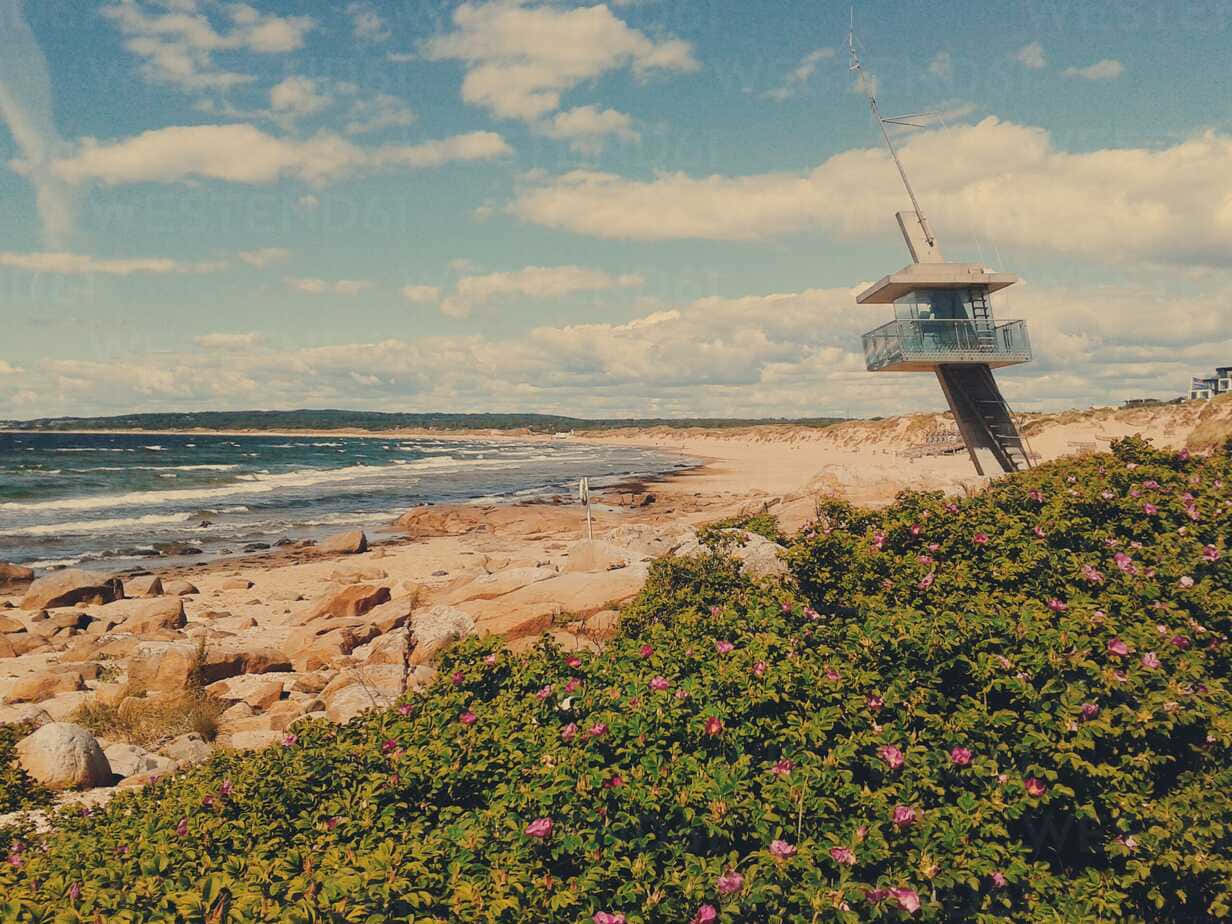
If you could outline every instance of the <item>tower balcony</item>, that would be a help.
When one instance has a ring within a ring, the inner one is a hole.
[[[899,319],[888,323],[862,336],[868,371],[928,371],[941,364],[981,364],[996,368],[1027,362],[1033,358],[1024,320],[1005,321],[961,319]]]

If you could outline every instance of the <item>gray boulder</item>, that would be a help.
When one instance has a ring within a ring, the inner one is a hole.
[[[43,726],[19,742],[16,747],[19,764],[33,779],[49,788],[57,790],[103,786],[111,783],[112,771],[107,758],[95,739],[86,729],[72,723],[54,722]]]

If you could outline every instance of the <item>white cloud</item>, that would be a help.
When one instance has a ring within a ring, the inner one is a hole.
[[[291,252],[285,248],[275,247],[247,251],[243,251],[235,254],[241,261],[253,267],[262,268],[287,260]]]
[[[349,296],[357,295],[372,287],[373,283],[365,280],[337,280],[333,281],[316,278],[310,278],[288,277],[285,281],[289,288],[307,294],[316,295],[331,294]]]
[[[640,287],[644,282],[643,276],[633,274],[613,275],[601,270],[577,266],[529,266],[515,271],[466,276],[458,279],[452,294],[440,303],[440,311],[448,317],[463,318],[469,316],[474,307],[496,299],[512,297],[559,298],[578,292]]]
[[[782,101],[794,96],[811,77],[815,73],[818,63],[824,60],[834,59],[836,53],[834,49],[826,47],[817,49],[806,55],[785,77],[779,86],[766,92],[764,96],[778,101]]]
[[[950,52],[943,50],[938,52],[930,62],[928,68],[930,73],[943,79],[950,79],[953,75],[953,60]]]
[[[404,127],[412,124],[416,117],[411,107],[398,98],[389,94],[381,93],[367,99],[358,99],[352,104],[348,116],[349,120],[344,129],[345,134],[352,135],[371,133],[393,127]]]
[[[378,13],[368,2],[350,2],[346,8],[347,14],[351,17],[354,37],[358,40],[368,42],[383,42],[390,38],[391,34],[385,23]]]
[[[585,153],[597,153],[602,150],[607,137],[612,136],[627,142],[640,141],[640,135],[632,126],[630,115],[611,109],[600,110],[593,106],[587,105],[556,113],[550,121],[541,126],[540,132],[555,139],[568,141],[573,149]]]
[[[321,185],[351,174],[397,168],[426,168],[452,161],[489,160],[512,153],[502,136],[491,132],[475,132],[413,145],[388,145],[364,149],[336,134],[322,132],[303,140],[273,136],[249,124],[174,126],[148,131],[130,138],[108,143],[85,138],[74,155],[56,160],[51,168],[57,177],[74,185],[93,179],[110,185],[147,182],[173,183],[199,178],[246,184],[267,184],[287,177]]]
[[[187,262],[164,258],[101,259],[92,256],[62,252],[47,252],[25,253],[0,252],[0,266],[33,272],[43,272],[64,275],[98,274],[124,276],[139,274],[197,274],[217,272],[227,267],[226,261]]]
[[[414,303],[431,303],[440,300],[441,291],[439,287],[427,285],[407,285],[401,289],[401,293],[404,298]]]
[[[259,345],[264,339],[261,334],[254,332],[244,333],[215,333],[194,337],[193,341],[197,346],[211,350],[232,350],[247,349]]]
[[[1042,45],[1037,41],[1024,46],[1014,53],[1013,58],[1029,69],[1043,69],[1047,64],[1046,56]]]
[[[212,4],[201,0],[177,0],[155,4],[131,0],[118,0],[102,7],[102,14],[116,24],[126,39],[126,48],[143,60],[141,72],[150,81],[169,84],[190,91],[227,89],[253,81],[252,74],[224,69],[215,60],[216,53],[240,51],[259,54],[279,54],[294,51],[303,46],[306,34],[315,27],[315,20],[305,16],[281,16],[263,13],[245,3]],[[221,16],[210,14],[220,10]]]
[[[1232,137],[1209,132],[1164,149],[1109,149],[1072,153],[1055,148],[1047,131],[988,118],[978,123],[916,133],[902,145],[902,156],[941,240],[982,236],[999,243],[1113,261],[1148,261],[1220,265],[1232,262],[1227,243],[1232,237]],[[787,172],[728,177],[663,173],[648,181],[588,170],[572,171],[544,182],[524,184],[509,209],[525,221],[609,239],[663,240],[679,238],[756,239],[819,228],[847,237],[885,233],[894,213],[908,204],[887,153],[876,148],[841,152],[806,173]]]
[[[300,76],[289,76],[274,86],[270,92],[270,104],[273,112],[296,116],[305,116],[317,113],[328,107],[332,102],[332,97],[320,91],[318,83],[315,79]]]
[[[425,41],[423,55],[432,60],[461,60],[467,67],[461,93],[466,102],[486,108],[499,117],[533,121],[559,109],[563,93],[586,81],[628,66],[638,78],[656,71],[691,72],[699,67],[689,43],[668,37],[655,40],[625,24],[604,5],[570,9],[528,5],[522,0],[497,0],[486,4],[464,2],[453,12],[454,31]]]
[[[1118,61],[1114,59],[1104,59],[1084,68],[1071,67],[1067,68],[1062,72],[1064,77],[1076,77],[1094,81],[1116,79],[1124,73],[1124,66]]]

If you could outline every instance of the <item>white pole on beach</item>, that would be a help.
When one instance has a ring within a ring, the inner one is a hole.
[[[579,494],[581,502],[585,507],[587,519],[587,536],[588,540],[593,540],[590,498],[588,478],[582,477],[579,483]]]

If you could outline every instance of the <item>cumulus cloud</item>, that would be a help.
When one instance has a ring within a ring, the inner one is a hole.
[[[379,93],[370,98],[355,100],[351,105],[344,130],[347,135],[365,134],[380,131],[388,128],[409,126],[415,121],[416,115],[409,105],[395,96],[384,93]]]
[[[587,105],[556,113],[550,120],[541,126],[540,132],[555,139],[568,141],[573,149],[583,153],[599,153],[610,136],[628,142],[640,141],[640,134],[634,129],[629,115],[610,108],[603,110]]]
[[[782,83],[764,94],[767,98],[783,101],[797,94],[815,72],[819,62],[835,58],[835,49],[826,47],[817,49],[806,55],[784,78]]]
[[[259,345],[264,339],[261,334],[254,332],[247,332],[243,333],[215,333],[194,337],[193,341],[197,346],[210,350],[228,350],[247,349]]]
[[[431,303],[440,300],[441,291],[439,287],[428,285],[412,285],[405,286],[401,290],[401,295],[406,299],[414,303]]]
[[[634,274],[613,275],[601,270],[577,266],[529,266],[515,271],[466,276],[458,278],[453,294],[440,303],[442,312],[450,317],[467,317],[474,307],[496,299],[512,297],[559,298],[580,292],[639,287],[645,282],[641,276]]]
[[[453,31],[425,41],[422,53],[431,60],[460,60],[466,68],[461,94],[466,102],[486,108],[499,117],[535,121],[560,108],[562,94],[583,82],[626,67],[640,78],[656,71],[691,72],[699,67],[688,42],[669,37],[654,39],[626,24],[603,5],[566,9],[546,5],[530,6],[523,0],[497,0],[489,3],[462,3],[453,14]]]
[[[111,361],[48,358],[32,360],[25,378],[32,393],[20,402],[0,391],[0,416],[89,413],[101,410],[332,406],[424,410],[529,410],[587,415],[687,415],[758,416],[844,414],[875,415],[945,407],[934,377],[916,374],[872,374],[865,371],[859,335],[885,321],[886,309],[855,306],[855,289],[839,288],[727,298],[709,297],[658,309],[628,321],[541,326],[506,338],[468,335],[349,342],[308,348],[216,349],[125,356]],[[1223,282],[1197,294],[1178,294],[1173,286],[1157,290],[1132,285],[1057,289],[1021,284],[996,299],[998,316],[1027,318],[1038,361],[999,374],[1006,397],[1019,409],[1050,409],[1108,403],[1139,396],[1172,397],[1181,392],[1193,372],[1221,362],[1232,350],[1232,288]]]
[[[304,16],[281,16],[263,13],[246,3],[213,4],[200,0],[175,0],[154,4],[137,0],[118,0],[103,7],[102,14],[116,25],[125,37],[127,49],[142,60],[141,72],[147,80],[171,85],[187,91],[222,90],[253,81],[253,75],[224,68],[215,61],[216,53],[241,51],[258,54],[278,54],[294,51],[303,46],[305,37],[316,25],[312,18]]]
[[[1013,58],[1029,69],[1044,69],[1047,65],[1045,51],[1037,40],[1026,45],[1013,54]]]
[[[227,267],[226,261],[211,261],[189,262],[163,258],[104,259],[86,255],[63,252],[46,252],[24,253],[0,252],[0,266],[32,272],[72,275],[101,274],[105,275],[126,276],[137,274],[199,274],[217,272]]]
[[[331,132],[322,132],[304,140],[274,136],[248,124],[174,126],[148,131],[130,138],[112,142],[85,139],[73,155],[56,160],[50,168],[56,177],[73,185],[93,180],[111,185],[149,182],[174,183],[198,178],[245,184],[268,184],[287,177],[321,185],[349,175],[387,169],[409,169],[433,167],[452,161],[490,160],[511,154],[511,150],[500,134],[479,131],[413,145],[387,145],[365,148]]]
[[[0,0],[0,32],[4,37],[3,51],[0,55],[0,120],[6,124],[24,159],[27,174],[34,188],[45,244],[54,247],[66,246],[73,231],[75,208],[71,189],[50,171],[50,164],[62,146],[54,121],[50,76],[45,58],[22,12],[20,0]]]
[[[385,41],[391,37],[391,33],[381,17],[371,4],[364,2],[351,2],[346,6],[346,11],[352,22],[353,34],[358,41],[378,43]]]
[[[938,77],[945,79],[950,79],[953,75],[953,60],[950,52],[943,50],[938,52],[930,62],[928,68],[929,72]]]
[[[289,288],[306,294],[315,295],[333,294],[335,295],[354,296],[372,287],[373,283],[365,280],[325,280],[317,278],[288,277],[285,281]]]
[[[280,247],[272,247],[248,251],[243,251],[235,254],[241,261],[256,268],[261,268],[278,263],[283,262],[289,258],[291,251]]]
[[[1076,67],[1068,67],[1062,72],[1064,77],[1075,77],[1095,81],[1116,79],[1122,75],[1124,71],[1123,65],[1115,59],[1103,59],[1089,66],[1080,68]]]
[[[288,76],[270,89],[270,106],[274,112],[298,117],[314,114],[328,107],[332,102],[332,97],[320,90],[318,83],[315,79],[301,76]]]
[[[986,236],[997,243],[1113,261],[1139,260],[1225,266],[1232,262],[1227,242],[1232,236],[1232,137],[1210,131],[1164,149],[1116,148],[1074,153],[1056,149],[1047,130],[987,118],[976,124],[920,132],[910,137],[900,150],[940,238]],[[682,173],[661,173],[649,181],[578,169],[538,183],[525,183],[510,206],[510,212],[529,222],[609,239],[661,240],[683,238],[750,240],[821,228],[845,237],[883,233],[894,212],[908,206],[888,154],[879,148],[844,151],[807,172],[695,177]]]

